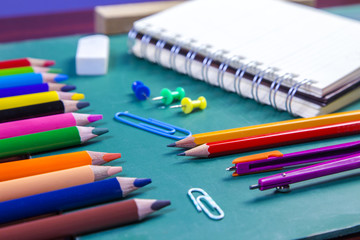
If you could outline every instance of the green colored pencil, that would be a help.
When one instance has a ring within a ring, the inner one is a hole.
[[[25,135],[16,137],[3,139],[0,140],[0,158],[18,155],[27,153],[30,154],[58,149],[81,144],[91,139],[108,132],[108,129],[104,128],[82,127],[76,126],[49,131],[32,134]]]
[[[31,66],[28,66],[24,67],[18,67],[14,68],[0,69],[0,76],[4,76],[20,74],[29,73],[60,73],[61,71],[62,70],[53,68],[37,67]]]

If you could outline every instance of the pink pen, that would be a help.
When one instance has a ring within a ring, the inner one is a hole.
[[[28,119],[9,122],[3,123],[0,124],[0,139],[15,137],[30,134],[47,131],[63,128],[75,126],[83,126],[88,124],[102,119],[102,115],[94,114],[65,113],[64,114],[60,114]]]

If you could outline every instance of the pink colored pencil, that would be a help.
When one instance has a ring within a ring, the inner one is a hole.
[[[83,126],[96,121],[102,119],[102,115],[92,114],[66,113],[60,114],[28,119],[9,122],[3,123],[0,124],[0,139],[15,137],[30,134],[47,131],[63,128],[77,126]]]

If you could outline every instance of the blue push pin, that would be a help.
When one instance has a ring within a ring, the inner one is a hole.
[[[140,100],[147,100],[150,95],[150,89],[146,86],[145,86],[143,82],[139,81],[136,81],[132,83],[132,89],[135,94],[136,97]]]

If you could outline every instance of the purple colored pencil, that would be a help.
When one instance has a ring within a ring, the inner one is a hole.
[[[289,187],[289,184],[291,184],[316,178],[329,175],[360,168],[360,154],[356,154],[333,160],[328,161],[286,172],[258,179],[258,184],[250,186],[250,189],[258,189],[262,191],[267,189],[276,188],[280,190],[284,190],[288,191]]]
[[[322,161],[334,159],[356,154],[360,154],[360,141],[355,141],[346,143],[333,145],[319,148],[296,152],[282,155],[283,156],[274,156],[273,152],[266,153],[259,155],[260,157],[256,159],[254,155],[239,158],[234,160],[233,163],[236,165],[227,169],[227,170],[231,171],[235,171],[234,176],[247,174],[267,171],[276,170],[286,167],[294,166],[303,164],[314,163]],[[252,161],[247,161],[247,159],[252,159]],[[280,152],[277,153],[281,154]]]

